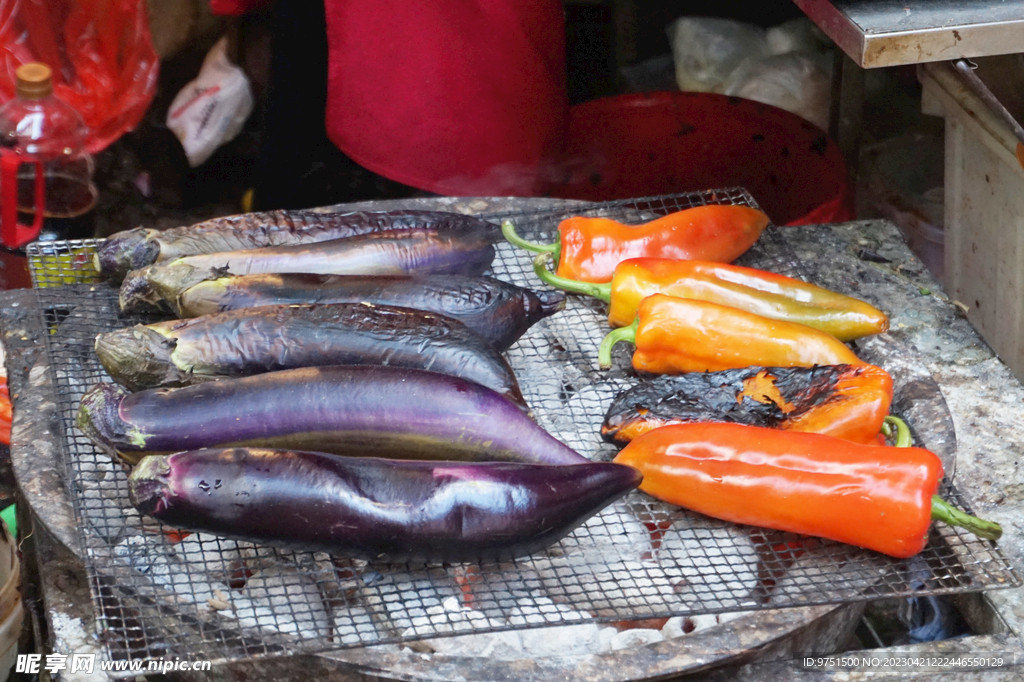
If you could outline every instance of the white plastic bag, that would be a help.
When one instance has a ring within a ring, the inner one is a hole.
[[[683,17],[672,23],[667,29],[672,46],[677,84],[682,91],[719,92],[723,82],[744,60],[758,58],[768,52],[765,30],[756,25],[725,19],[701,17]]]
[[[828,130],[831,86],[829,74],[821,69],[813,56],[796,52],[787,53],[746,61],[733,72],[723,85],[722,94],[740,97],[772,105],[796,114],[824,130]]]
[[[234,138],[241,130],[254,106],[254,100],[247,77],[241,69],[230,62],[227,56],[227,39],[222,37],[206,55],[197,78],[189,83],[177,94],[168,111],[166,121],[168,128],[177,136],[183,147],[191,167],[195,167],[206,161],[218,147]]]

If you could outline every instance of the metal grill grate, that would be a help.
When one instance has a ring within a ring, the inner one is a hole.
[[[95,334],[156,319],[118,312],[115,287],[97,281],[90,262],[97,240],[30,245],[30,265],[48,331],[47,348],[64,428],[68,479],[85,550],[85,562],[109,657],[116,659],[155,659],[178,655],[219,660],[592,621],[614,621],[990,589],[1021,584],[1018,576],[995,546],[956,528],[934,527],[924,553],[903,562],[841,544],[719,522],[656,502],[637,491],[610,507],[548,551],[513,562],[482,565],[375,565],[318,554],[285,552],[196,533],[185,537],[142,518],[129,505],[125,473],[73,426],[80,398],[91,385],[109,379],[91,350]],[[628,356],[620,354],[611,373],[598,370],[595,350],[607,328],[603,304],[573,296],[565,311],[538,324],[506,353],[540,425],[591,459],[610,459],[616,449],[601,440],[598,427],[613,396],[639,381],[628,372]],[[513,218],[521,234],[534,239],[553,238],[558,221],[571,214],[600,215],[637,223],[674,210],[705,203],[754,203],[742,189],[575,206],[568,210],[492,215],[489,219]],[[771,228],[741,262],[796,277],[806,275],[777,229]],[[537,287],[528,256],[502,243],[492,269],[496,277],[525,286]],[[947,484],[943,495],[963,509],[963,499]]]

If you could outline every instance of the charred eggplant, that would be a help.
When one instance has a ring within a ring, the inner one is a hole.
[[[141,227],[114,234],[101,245],[95,257],[96,268],[105,277],[119,283],[128,272],[159,262],[187,256],[322,241],[390,230],[428,227],[441,229],[490,224],[477,217],[445,212],[406,210],[379,212],[328,212],[313,210],[282,210],[221,217],[186,226],[162,230]]]
[[[363,275],[459,274],[478,275],[489,267],[494,257],[493,243],[501,236],[485,224],[444,229],[424,228],[385,231],[313,243],[261,248],[184,257],[146,267],[129,273],[122,283],[119,295],[121,310],[172,308],[180,293],[200,282],[230,274],[296,273]]]
[[[239,448],[200,450],[145,458],[129,475],[129,497],[140,512],[173,526],[291,549],[316,551],[381,561],[454,562],[505,560],[534,553],[556,542],[597,512],[640,484],[642,476],[633,468],[617,464],[592,462],[562,467],[509,463],[440,463],[340,457],[322,453]]]
[[[412,309],[355,302],[318,305],[280,305],[236,310],[184,320],[175,320],[135,326],[97,336],[94,350],[107,371],[115,380],[133,390],[167,386],[183,386],[208,380],[251,375],[292,368],[331,365],[385,365],[423,369],[456,376],[487,386],[526,407],[513,372],[506,361],[489,343],[456,319]]]
[[[458,320],[485,338],[500,351],[506,350],[533,324],[564,308],[566,297],[564,293],[552,291],[534,291],[485,276],[348,276],[285,274],[231,276],[205,281],[179,294],[176,306],[181,317],[190,317],[249,307],[277,304],[340,303],[366,302],[377,305],[392,305],[438,313]]]
[[[498,460],[561,465],[589,461],[544,431],[516,405],[493,390],[466,380],[430,371],[382,366],[355,365],[292,369],[177,388],[144,390],[133,394],[118,384],[102,383],[89,390],[81,400],[76,425],[100,447],[132,464],[145,454],[222,446],[248,446],[308,449],[346,455],[443,460]]]

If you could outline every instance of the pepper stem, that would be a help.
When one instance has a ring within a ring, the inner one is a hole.
[[[600,345],[598,355],[598,361],[601,369],[609,369],[612,365],[612,359],[611,357],[612,349],[618,342],[627,342],[634,343],[639,322],[638,317],[631,325],[619,328],[612,331],[605,336]]]
[[[512,244],[523,249],[538,253],[557,253],[561,244],[556,243],[550,244],[541,244],[528,241],[520,237],[515,231],[513,223],[509,220],[502,221],[501,229],[503,236]]]
[[[945,523],[949,525],[965,528],[979,537],[988,540],[998,540],[1002,534],[1002,529],[1000,525],[968,514],[956,508],[935,494],[932,498],[931,511],[931,518]],[[882,430],[887,431],[886,435],[892,435],[890,430],[893,426],[896,430],[895,447],[911,447],[912,439],[908,425],[901,419],[890,415],[885,417]]]
[[[997,540],[1001,537],[1003,531],[999,524],[970,515],[954,507],[936,494],[932,498],[931,519],[942,521],[947,524],[964,528],[982,539]]]
[[[536,275],[544,282],[552,286],[570,292],[590,296],[609,303],[611,296],[611,283],[591,283],[574,280],[556,275],[548,269],[547,263],[552,257],[550,253],[542,253],[534,258],[533,265]]]
[[[896,447],[912,447],[912,436],[909,427],[904,420],[894,416],[889,415],[884,418],[883,425],[883,432],[887,436],[892,436],[892,427],[896,430],[895,443]]]

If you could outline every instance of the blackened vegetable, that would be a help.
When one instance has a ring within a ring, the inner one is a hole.
[[[618,395],[607,412],[601,431],[606,440],[628,442],[648,431],[673,423],[728,422],[794,431],[815,432],[861,443],[875,443],[892,401],[892,379],[886,371],[873,365],[825,365],[812,367],[748,367],[715,372],[660,376],[640,384]]]
[[[131,464],[144,453],[168,452],[207,447],[236,445],[308,449],[347,455],[444,460],[499,460],[562,465],[589,461],[538,427],[518,406],[492,390],[466,380],[434,372],[394,367],[357,365],[293,369],[172,389],[154,389],[133,393],[116,384],[100,383],[82,397],[76,425],[102,448],[118,453]]]
[[[454,228],[420,228],[379,232],[313,243],[261,248],[185,257],[149,266],[129,273],[121,285],[120,304],[123,310],[145,309],[155,307],[173,307],[180,293],[199,282],[231,274],[290,273],[341,274],[352,275],[479,274],[489,267],[494,257],[493,243],[501,236],[485,224]]]
[[[129,478],[129,497],[140,512],[174,526],[296,550],[318,551],[373,560],[443,562],[506,560],[543,550],[641,482],[641,475],[633,468],[615,464],[591,462],[563,467],[505,463],[438,463],[338,457],[323,453],[252,449],[212,449],[149,457],[134,468]]]
[[[333,213],[314,210],[284,210],[219,217],[192,225],[164,230],[137,228],[112,235],[100,246],[95,257],[96,269],[107,278],[120,283],[128,272],[158,262],[186,256],[328,240],[388,230],[430,227],[444,229],[487,223],[477,217],[445,212],[402,210],[382,212],[355,212]]]
[[[453,275],[408,277],[380,276],[340,276],[277,274],[224,277],[200,283],[183,292],[177,302],[181,317],[189,317],[248,307],[275,304],[362,302],[411,308],[438,313],[458,320],[488,340],[500,351],[507,349],[534,323],[564,308],[566,297],[562,292],[533,291],[491,278]]]
[[[237,310],[185,320],[166,321],[123,329],[97,336],[95,348],[100,361],[115,380],[133,390],[163,386],[182,386],[212,379],[244,376],[297,367],[361,364],[419,368],[456,376],[482,384],[525,406],[518,384],[508,363],[488,342],[453,318],[406,308],[356,303],[318,305],[281,305]]]

